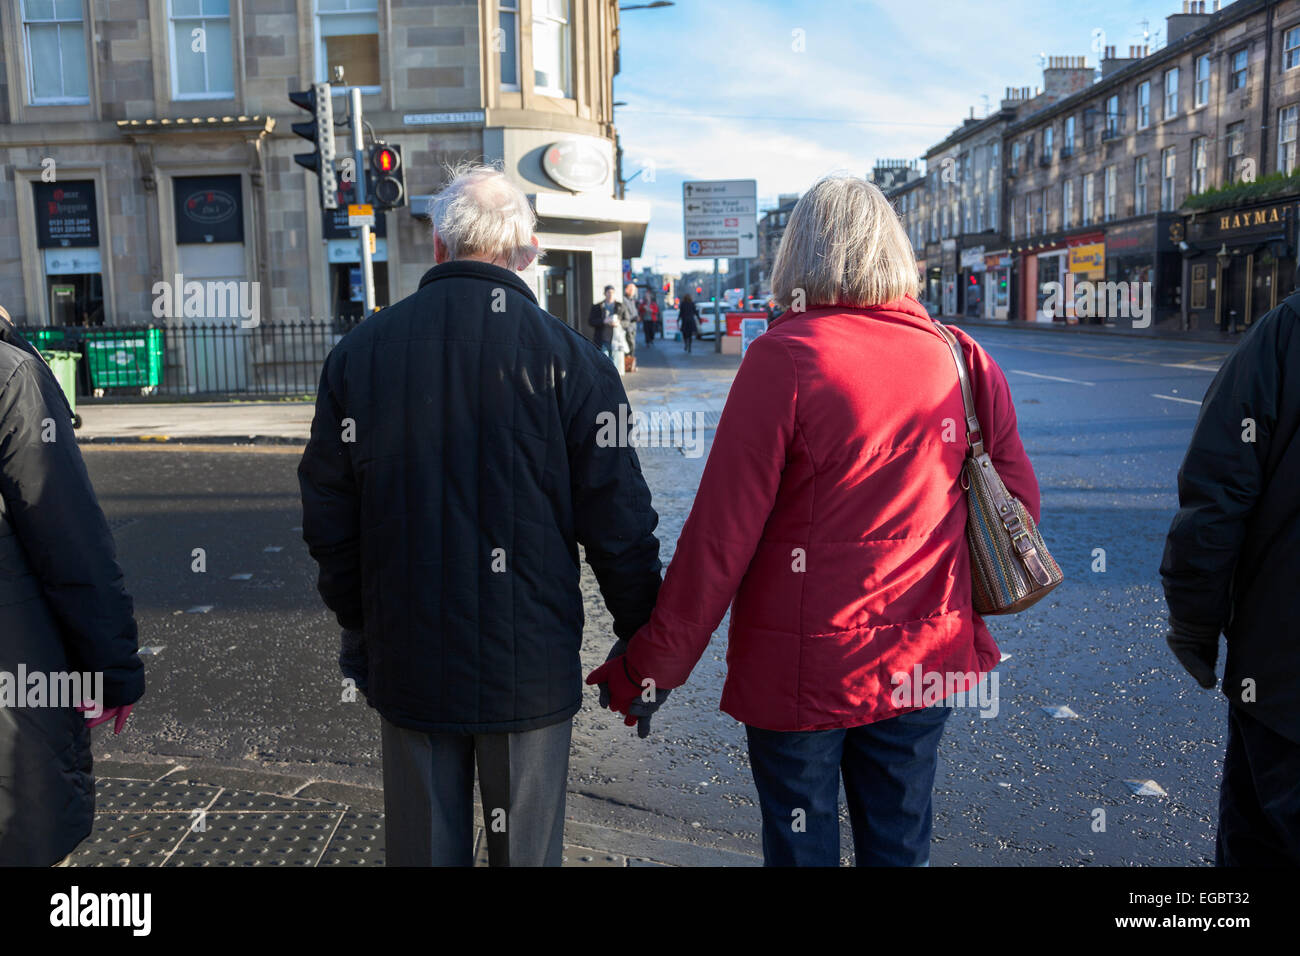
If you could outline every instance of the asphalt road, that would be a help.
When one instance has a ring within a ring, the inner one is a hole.
[[[1025,614],[989,622],[1003,652],[997,717],[959,709],[947,725],[936,788],[935,865],[1184,865],[1210,862],[1226,706],[1218,692],[1204,692],[1179,670],[1164,643],[1164,606],[1156,571],[1175,503],[1174,479],[1201,398],[1226,350],[1223,346],[977,328],[974,333],[1005,369],[1016,400],[1021,430],[1043,488],[1044,533],[1068,579],[1048,600]],[[295,448],[91,447],[85,455],[115,533],[141,623],[150,691],[122,738],[96,731],[100,756],[165,755],[245,766],[303,770],[331,779],[379,784],[378,718],[362,702],[345,702],[335,662],[338,631],[314,594],[314,567],[300,538]],[[597,707],[593,690],[576,720],[570,771],[571,818],[758,854],[759,817],[741,727],[717,709],[724,669],[725,623],[687,686],[673,693],[645,742]],[[730,364],[707,354],[685,357],[670,342],[668,364],[644,358],[644,370],[629,380],[634,406],[665,405],[715,415],[731,379]],[[704,463],[673,448],[654,448],[641,457],[659,511],[665,560],[685,518]],[[609,621],[589,573],[583,574],[588,621],[583,663],[597,666],[609,648]],[[1166,795],[1136,795],[1128,781],[1153,781]],[[1045,708],[1068,707],[1075,716],[1053,717]],[[203,549],[206,571],[195,571],[195,549]],[[1097,548],[1105,551],[1105,571],[1097,570]]]

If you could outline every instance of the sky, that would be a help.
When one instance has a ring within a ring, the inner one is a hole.
[[[756,179],[760,213],[784,193],[801,193],[822,174],[845,171],[866,176],[877,158],[918,159],[972,112],[979,118],[998,105],[1007,87],[1042,87],[1042,56],[1086,55],[1095,67],[1094,32],[1100,28],[1120,56],[1143,41],[1144,18],[1152,50],[1164,42],[1165,16],[1182,10],[1182,0],[1096,0],[1088,5],[1032,0],[678,0],[672,7],[624,11],[621,16],[621,73],[615,77],[615,119],[624,151],[623,177],[633,177],[625,197],[651,203],[651,220],[642,257],[633,264],[673,273],[712,265],[683,259],[681,194],[685,179]],[[648,0],[621,0],[623,7]]]

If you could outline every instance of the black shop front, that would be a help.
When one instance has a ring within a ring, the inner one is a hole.
[[[1186,236],[1181,248],[1186,261],[1183,282],[1183,299],[1187,328],[1241,333],[1295,289],[1297,209],[1297,197],[1293,196],[1229,208],[1195,212],[1186,221]]]

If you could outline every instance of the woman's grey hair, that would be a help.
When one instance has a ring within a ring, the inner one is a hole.
[[[799,312],[814,306],[838,304],[860,308],[881,305],[920,291],[914,252],[895,210],[877,186],[861,178],[843,173],[824,177],[799,199],[791,214],[774,261],[771,281],[774,299],[782,306]]]
[[[441,239],[451,259],[478,256],[508,260],[512,269],[522,270],[530,264],[538,253],[532,242],[536,225],[536,215],[523,191],[508,178],[500,168],[476,163],[461,163],[449,169],[449,181],[428,203],[432,234]]]

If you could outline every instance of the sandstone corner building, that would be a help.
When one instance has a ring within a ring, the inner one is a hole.
[[[310,146],[288,129],[306,117],[289,103],[288,92],[330,79],[332,67],[343,66],[347,83],[362,86],[366,119],[376,136],[403,148],[410,203],[377,218],[374,256],[377,303],[382,306],[411,293],[433,260],[426,206],[451,164],[463,160],[498,162],[534,202],[545,258],[523,275],[544,307],[578,329],[605,284],[621,285],[624,261],[640,255],[650,205],[622,198],[621,152],[613,122],[613,81],[618,68],[618,6],[614,0],[284,0],[250,3],[233,0],[8,0],[0,5],[0,159],[12,173],[0,180],[0,211],[13,226],[0,250],[0,302],[26,328],[221,325],[237,329],[219,349],[236,351],[254,378],[286,358],[301,363],[300,385],[315,374],[318,355],[277,356],[257,330],[241,330],[234,315],[157,314],[155,287],[183,275],[185,282],[249,284],[264,325],[303,323],[340,330],[361,317],[358,242],[343,213],[322,213],[315,178],[291,159]],[[201,371],[209,357],[176,351],[197,348],[190,337],[175,334],[166,362],[185,370],[187,390],[208,390]],[[346,114],[346,97],[336,90],[335,115]]]

